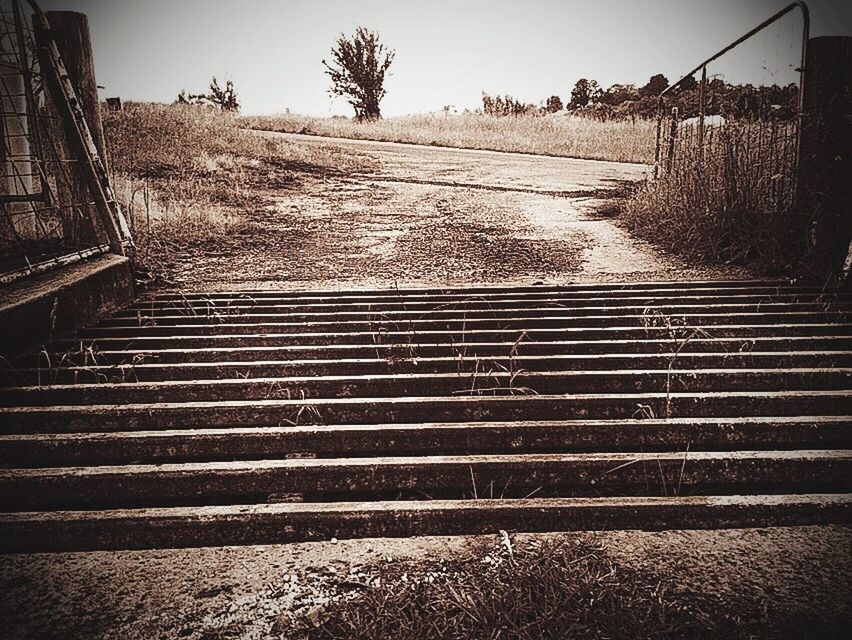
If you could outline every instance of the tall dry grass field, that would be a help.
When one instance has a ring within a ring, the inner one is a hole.
[[[366,172],[376,168],[376,160],[330,145],[305,145],[263,136],[241,127],[237,117],[212,108],[194,105],[166,105],[130,102],[119,112],[103,111],[104,128],[117,197],[129,220],[137,247],[137,261],[155,275],[159,274],[170,253],[190,250],[191,245],[215,241],[244,223],[244,213],[264,207],[263,194],[272,185],[285,185],[301,172]]]
[[[795,196],[795,122],[729,122],[720,127],[707,128],[703,146],[699,147],[696,127],[688,127],[679,129],[670,169],[665,169],[668,148],[662,150],[662,173],[658,180],[647,183],[624,206],[622,221],[637,235],[698,261],[745,264],[764,271],[783,271],[791,266],[793,258],[793,208]]]
[[[499,117],[481,114],[431,114],[394,117],[372,122],[359,122],[346,118],[313,118],[295,115],[245,117],[241,119],[244,126],[257,129],[293,133],[307,133],[325,136],[488,150],[530,153],[601,160],[648,163],[652,162],[655,136],[655,123],[648,120],[601,121],[563,114],[512,116]]]

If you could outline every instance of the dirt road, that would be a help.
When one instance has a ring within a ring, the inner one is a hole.
[[[246,230],[206,250],[197,262],[188,262],[175,284],[196,288],[322,287],[327,288],[444,285],[474,282],[523,284],[577,281],[725,277],[726,272],[692,268],[636,239],[602,213],[649,170],[643,165],[389,143],[325,138],[301,135],[257,132],[301,145],[334,145],[375,158],[380,169],[369,174],[304,173],[293,184],[271,187],[258,195],[270,205],[249,213]]]

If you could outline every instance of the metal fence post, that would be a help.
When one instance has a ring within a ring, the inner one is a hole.
[[[842,264],[848,254],[852,237],[852,166],[852,124],[848,115],[852,110],[852,37],[826,36],[809,39],[807,51],[807,81],[803,95],[803,116],[798,133],[799,158],[796,193],[798,217],[796,233],[806,244],[806,250],[812,260],[829,266]]]
[[[662,128],[663,116],[663,98],[661,94],[658,99],[657,112],[656,140],[655,147],[655,155],[653,171],[653,178],[656,179],[659,174],[659,169],[661,158]]]
[[[707,70],[705,65],[702,69],[702,74],[699,89],[699,105],[698,140],[698,166],[700,171],[703,158],[704,126],[706,110],[706,94]]]
[[[108,172],[109,165],[100,111],[100,103],[97,91],[92,50],[87,17],[83,13],[68,11],[49,11],[45,12],[53,39],[56,44],[64,65],[75,91],[102,163]]]
[[[672,108],[671,115],[671,123],[668,141],[668,148],[666,166],[666,172],[669,173],[671,171],[674,159],[676,138],[677,136],[677,128],[679,120],[679,110],[676,106]]]
[[[101,161],[97,148],[85,118],[80,108],[80,102],[63,64],[56,44],[50,32],[50,26],[42,11],[34,13],[34,25],[38,41],[39,57],[49,89],[64,121],[67,134],[81,160],[81,164],[91,191],[96,209],[107,236],[110,250],[117,255],[124,255],[123,238],[124,230],[119,227],[121,217],[114,200],[105,167]]]

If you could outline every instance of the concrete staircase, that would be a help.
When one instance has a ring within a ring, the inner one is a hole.
[[[726,281],[378,291],[304,292],[266,291],[154,296],[71,338],[58,339],[38,354],[24,355],[0,373],[0,551],[19,552],[266,543],[351,537],[620,528],[705,528],[852,522],[852,327],[845,317],[852,299],[782,282]]]

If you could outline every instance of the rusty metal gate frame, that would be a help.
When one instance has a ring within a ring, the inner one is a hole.
[[[35,264],[30,263],[24,268],[0,274],[0,284],[4,284],[57,267],[75,263],[90,257],[107,253],[125,255],[127,250],[133,248],[131,232],[114,194],[109,177],[81,108],[81,104],[65,68],[56,43],[50,31],[49,22],[36,0],[24,0],[33,10],[33,25],[37,34],[36,51],[46,84],[45,90],[50,92],[64,122],[66,133],[81,159],[85,180],[91,190],[98,217],[107,235],[106,242],[92,247],[53,257]],[[45,191],[46,181],[41,170],[41,192],[27,195],[25,199],[18,197],[19,201],[34,201],[49,198],[49,192]],[[12,3],[18,30],[19,45],[23,46],[20,24],[21,17],[17,2]],[[31,102],[33,98],[28,74],[24,73],[28,88],[27,100]]]
[[[699,87],[699,120],[697,130],[699,138],[699,149],[703,139],[706,104],[707,65],[791,12],[798,8],[802,12],[803,21],[801,55],[799,70],[799,87],[797,120],[802,120],[804,107],[805,73],[807,43],[809,38],[810,24],[809,10],[805,2],[800,0],[790,4],[736,40],[702,62],[664,90],[658,95],[656,138],[653,178],[658,179],[662,149],[662,134],[664,115],[664,97],[678,87],[689,78],[693,77],[696,72],[701,71],[701,79]],[[801,126],[797,126],[795,146],[795,162],[798,167],[801,143]],[[671,126],[675,127],[676,113]],[[674,152],[671,146],[670,153]]]

